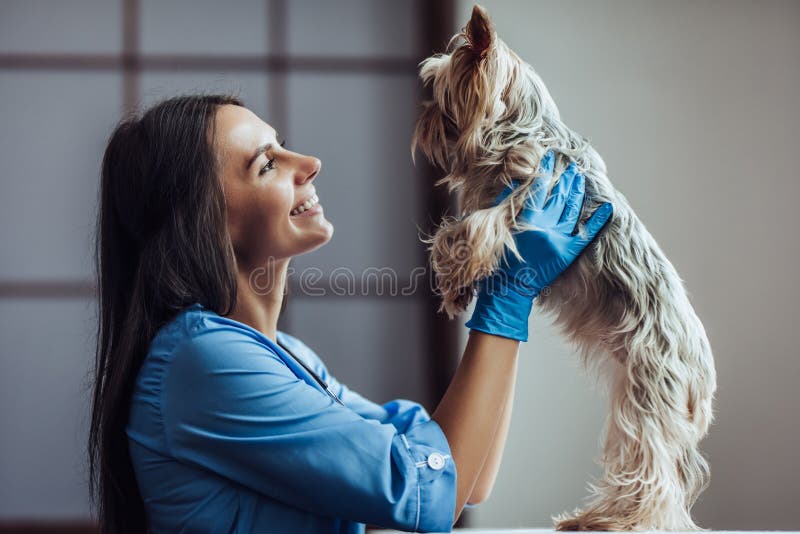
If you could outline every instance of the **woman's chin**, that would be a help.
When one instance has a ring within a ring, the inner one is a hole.
[[[331,240],[334,230],[333,224],[329,221],[323,215],[318,217],[320,219],[319,224],[319,236],[320,242],[318,246],[322,246]]]
[[[300,250],[294,254],[295,256],[308,253],[318,249],[328,243],[332,238],[334,231],[333,225],[325,219],[323,219],[318,227],[313,230],[310,229],[304,232],[305,236],[305,239],[303,239],[304,245],[301,250]]]

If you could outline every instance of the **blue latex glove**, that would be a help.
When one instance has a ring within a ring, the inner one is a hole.
[[[598,234],[613,213],[611,203],[604,203],[592,215],[585,225],[586,236],[573,235],[581,212],[585,190],[585,177],[578,173],[575,164],[571,163],[563,172],[558,183],[548,196],[547,192],[552,181],[555,156],[551,150],[541,160],[542,177],[536,180],[517,219],[517,225],[524,229],[514,234],[515,243],[521,259],[507,249],[498,269],[492,275],[481,281],[473,314],[465,326],[472,329],[521,341],[528,341],[528,318],[535,298],[543,288],[550,284],[570,265]],[[515,180],[495,199],[495,206],[508,196],[518,184]]]

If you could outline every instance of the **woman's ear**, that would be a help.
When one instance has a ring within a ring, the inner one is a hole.
[[[465,30],[467,39],[477,59],[480,60],[484,58],[493,45],[495,40],[495,32],[491,21],[485,9],[479,5],[475,4],[473,8],[472,15]]]

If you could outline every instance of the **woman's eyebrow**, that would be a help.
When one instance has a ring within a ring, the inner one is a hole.
[[[267,143],[258,147],[248,162],[246,167],[249,171],[255,161],[258,157],[260,155],[272,148],[272,143]]]
[[[258,157],[260,155],[271,149],[274,145],[271,143],[265,143],[257,148],[254,153],[249,160],[246,168],[249,170],[255,161]],[[285,145],[285,140],[281,140],[279,144],[281,146]]]

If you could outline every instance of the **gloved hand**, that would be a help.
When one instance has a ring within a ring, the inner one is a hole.
[[[563,172],[559,181],[548,197],[548,192],[552,179],[555,154],[549,150],[540,162],[544,176],[536,180],[517,219],[517,226],[522,229],[513,235],[520,258],[507,249],[498,269],[490,276],[480,282],[473,314],[465,326],[472,329],[521,341],[528,341],[528,318],[535,298],[543,288],[552,283],[579,255],[593,240],[614,212],[611,203],[604,203],[592,215],[585,225],[586,236],[573,235],[581,212],[585,190],[585,177],[578,173],[575,164],[571,163]],[[515,180],[495,200],[495,207],[519,185]]]

